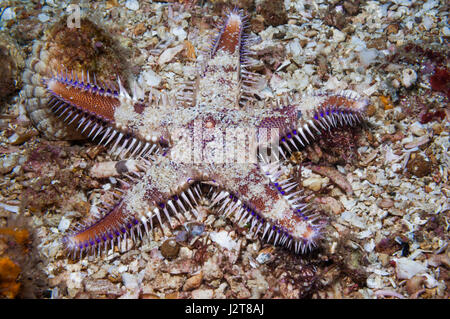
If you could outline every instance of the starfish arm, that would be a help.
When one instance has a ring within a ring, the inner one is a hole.
[[[126,189],[118,189],[109,193],[117,199],[114,203],[97,208],[105,213],[93,220],[88,220],[64,237],[63,242],[67,251],[74,256],[81,255],[86,252],[91,253],[100,253],[102,249],[107,250],[127,238],[135,239],[135,231],[141,238],[143,228],[148,235],[153,230],[153,226],[158,221],[162,229],[165,221],[171,228],[176,221],[183,222],[190,217],[189,209],[195,216],[196,212],[194,208],[201,195],[199,184],[195,183],[203,176],[190,167],[177,164],[162,156],[158,156],[153,163],[148,162],[143,166],[144,173],[134,175],[138,177],[128,176],[130,181],[121,181]]]
[[[135,85],[133,90],[135,94],[131,98],[118,79],[117,88],[113,85],[101,85],[92,77],[88,74],[76,75],[66,73],[57,74],[49,79],[44,80],[45,86],[51,97],[49,106],[56,116],[69,125],[74,124],[78,131],[101,144],[112,147],[111,153],[117,152],[122,157],[128,154],[141,156],[153,153],[162,145],[166,145],[170,139],[166,131],[158,128],[159,120],[161,120],[161,111],[169,102],[166,98],[154,97],[150,96],[152,107],[142,103],[137,99],[143,96],[142,90]],[[149,124],[143,125],[145,118],[154,120]]]
[[[261,123],[268,128],[277,129],[279,133],[279,140],[275,141],[276,137],[269,140],[275,148],[274,150],[286,159],[288,154],[310,144],[326,131],[333,131],[348,126],[355,126],[361,124],[364,120],[366,108],[369,103],[369,100],[352,91],[347,90],[334,93],[326,92],[320,92],[310,96],[306,96],[299,99],[286,100],[286,105],[277,109],[278,115],[269,118],[265,118]],[[280,116],[280,111],[284,112],[286,120],[283,122]]]
[[[268,178],[273,176],[263,172],[255,165],[242,164],[229,169],[225,167],[215,174],[215,181],[219,186],[212,198],[212,203],[219,208],[219,212],[228,217],[233,217],[236,223],[247,225],[254,234],[275,245],[281,245],[294,250],[298,253],[303,253],[314,246],[320,235],[321,226],[315,222],[316,215],[311,215],[299,191],[294,191],[298,184],[286,181],[277,181],[273,182]]]
[[[227,14],[224,21],[222,25],[219,29],[219,33],[213,43],[210,53],[210,57],[212,58],[220,52],[225,52],[233,56],[236,53],[240,54],[240,51],[245,43],[242,42],[242,38],[245,32],[246,22],[245,18],[241,12],[237,10],[233,10]]]
[[[236,109],[253,99],[254,89],[251,88],[257,81],[258,74],[252,72],[246,69],[252,64],[248,58],[250,51],[248,48],[249,40],[247,19],[241,11],[237,10],[232,10],[226,16],[211,47],[210,51],[207,55],[206,61],[199,67],[200,71],[196,81],[186,87],[186,94],[182,95],[181,100],[190,103],[200,105],[209,105],[214,104],[226,108]]]
[[[44,88],[43,84],[45,78],[48,78],[48,75],[51,74],[50,69],[47,65],[48,54],[43,47],[42,43],[38,41],[33,46],[33,54],[27,63],[27,67],[22,76],[24,84],[23,94],[26,100],[25,107],[32,122],[39,131],[43,132],[46,137],[52,139],[61,139],[72,140],[84,138],[70,126],[66,125],[54,117],[51,111],[46,107],[51,97]]]
[[[363,121],[367,105],[369,104],[369,100],[355,92],[350,90],[335,92],[319,92],[309,97],[304,98],[297,108],[300,113],[298,117],[299,119],[298,125],[308,125],[317,132],[320,130],[319,127],[323,130],[328,130],[345,126],[355,126]]]

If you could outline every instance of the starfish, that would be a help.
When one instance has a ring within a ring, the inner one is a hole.
[[[58,71],[44,81],[45,88],[52,97],[49,106],[56,115],[68,124],[76,124],[79,131],[102,145],[110,147],[112,153],[120,157],[137,158],[139,162],[137,171],[124,172],[120,187],[109,192],[115,201],[98,206],[99,215],[81,224],[63,239],[66,249],[74,256],[105,251],[128,238],[135,239],[151,233],[155,227],[172,228],[177,221],[182,222],[198,215],[196,208],[202,199],[207,198],[212,208],[240,225],[246,225],[250,233],[274,245],[280,245],[301,254],[316,246],[324,224],[318,212],[306,202],[303,192],[294,180],[284,178],[285,172],[280,164],[291,153],[311,144],[325,132],[363,123],[367,100],[351,90],[332,93],[322,92],[309,96],[289,95],[261,102],[254,99],[258,93],[253,86],[259,75],[252,72],[246,18],[241,11],[233,10],[228,13],[205,61],[198,63],[198,73],[195,81],[183,84],[180,94],[175,98],[164,93],[144,95],[145,90],[134,84],[131,97],[118,78],[116,86],[100,86],[92,75]]]

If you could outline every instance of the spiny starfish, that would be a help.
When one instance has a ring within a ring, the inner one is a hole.
[[[144,231],[149,234],[157,222],[163,230],[166,224],[172,227],[175,218],[182,222],[197,214],[196,207],[203,196],[209,198],[211,205],[240,225],[248,225],[250,232],[275,245],[282,245],[301,254],[316,245],[323,225],[318,213],[305,202],[296,182],[281,177],[284,173],[279,164],[277,153],[286,159],[288,154],[311,143],[324,132],[362,123],[367,100],[354,92],[320,93],[309,97],[287,96],[262,103],[255,102],[253,85],[258,75],[250,71],[246,18],[241,11],[234,10],[228,13],[205,62],[200,63],[196,80],[183,86],[183,93],[175,99],[165,94],[144,96],[141,88],[134,86],[133,97],[129,95],[118,79],[117,88],[102,86],[89,74],[76,75],[60,72],[45,80],[45,85],[52,98],[50,105],[55,114],[68,123],[78,123],[78,129],[104,146],[112,145],[112,152],[140,159],[139,172],[127,174],[127,181],[122,181],[122,187],[110,192],[116,202],[98,207],[103,213],[98,218],[86,222],[64,238],[65,247],[75,256],[108,249],[128,237],[142,236]]]

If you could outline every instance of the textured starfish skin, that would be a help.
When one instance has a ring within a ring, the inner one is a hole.
[[[246,70],[245,20],[240,12],[233,11],[227,15],[224,25],[212,47],[209,59],[199,67],[199,74],[195,82],[188,85],[181,98],[174,100],[165,95],[144,97],[141,89],[137,86],[132,98],[118,81],[118,88],[104,88],[84,75],[72,75],[60,73],[45,81],[46,88],[53,97],[49,107],[66,122],[78,124],[79,130],[100,143],[112,147],[112,152],[142,159],[141,171],[123,182],[123,188],[112,193],[118,200],[103,209],[104,213],[99,219],[87,222],[64,238],[65,247],[75,255],[109,248],[127,237],[142,236],[143,231],[149,233],[157,224],[164,228],[164,224],[172,225],[176,219],[182,222],[197,214],[195,208],[201,197],[208,197],[213,208],[241,225],[247,225],[250,232],[275,245],[282,245],[299,253],[315,246],[323,226],[315,211],[309,208],[295,182],[281,178],[283,172],[278,162],[265,162],[268,158],[267,150],[284,158],[290,153],[313,142],[322,132],[362,122],[367,101],[353,92],[347,91],[334,94],[321,93],[311,97],[288,97],[269,102],[262,106],[252,103],[252,81],[256,75]]]

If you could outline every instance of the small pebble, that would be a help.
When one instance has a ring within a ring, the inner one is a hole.
[[[8,154],[0,159],[0,174],[4,174],[8,173],[13,170],[13,169],[17,164],[19,160],[19,155],[16,153],[10,153],[12,154]]]
[[[417,79],[417,75],[415,71],[412,69],[408,69],[410,68],[403,70],[402,75],[402,83],[405,88],[409,88],[410,87],[415,83]]]
[[[35,135],[31,132],[25,132],[20,134],[16,133],[15,133],[8,138],[8,142],[12,145],[18,145],[22,144]]]
[[[194,299],[212,299],[214,292],[212,289],[197,289],[191,292],[193,293],[191,295],[193,300]]]
[[[417,136],[421,136],[425,135],[427,131],[426,132],[425,126],[418,122],[414,122],[410,127],[410,129],[413,134]]]
[[[187,32],[180,26],[181,27],[177,27],[172,30],[172,33],[177,37],[179,41],[181,41],[185,40],[187,36]]]
[[[148,86],[152,87],[156,87],[160,84],[161,80],[161,77],[157,75],[154,71],[150,70],[146,70],[141,74],[141,78]]]
[[[260,251],[256,259],[256,260],[259,264],[263,264],[268,262],[274,259],[274,254],[273,256],[274,249],[272,246],[263,249]]]
[[[74,289],[78,289],[82,288],[83,277],[81,273],[79,272],[74,272],[70,273],[69,277],[66,283],[67,283],[67,288]]]
[[[205,228],[206,227],[202,224],[194,223],[190,223],[186,225],[186,227],[189,232],[191,236],[199,236],[204,232]]]
[[[394,201],[392,199],[386,198],[381,199],[378,203],[378,206],[385,209],[390,208],[394,206]]]
[[[57,7],[58,5],[59,4],[55,3],[55,0],[46,0],[45,3],[52,7]]]
[[[71,219],[68,219],[64,216],[63,216],[58,226],[58,230],[63,233],[68,229],[71,223]]]
[[[303,186],[308,188],[314,191],[319,191],[322,187],[322,186],[325,182],[326,179],[318,177],[311,177],[309,178],[304,180],[303,182]]]
[[[144,32],[145,34],[146,29],[146,25],[144,23],[140,23],[134,28],[133,32],[135,36],[139,36],[143,34]]]
[[[120,273],[121,273],[125,272],[128,268],[128,266],[124,265],[122,265],[118,267],[117,271]]]
[[[423,264],[413,260],[403,257],[401,258],[394,259],[396,265],[395,269],[396,273],[398,279],[402,280],[405,279],[409,279],[416,275],[417,274],[425,272],[427,269]]]
[[[399,25],[395,23],[392,24],[391,24],[386,28],[386,32],[388,35],[392,34],[396,34],[399,30]]]
[[[439,123],[434,123],[432,126],[433,133],[436,135],[438,135],[442,133],[444,129],[442,125]]]
[[[42,13],[38,15],[38,18],[40,22],[44,23],[50,20],[50,18],[47,14],[43,13]]]
[[[344,41],[346,37],[346,34],[337,29],[333,29],[333,41],[338,43]]]
[[[366,281],[367,286],[372,289],[381,289],[383,286],[383,282],[381,276],[374,274],[370,274]]]
[[[202,268],[203,275],[205,280],[207,281],[211,281],[217,279],[221,279],[224,275],[222,270],[220,266],[219,265],[217,255],[215,255],[207,260],[203,265]]]
[[[183,287],[183,291],[189,291],[197,288],[200,286],[203,279],[203,272],[200,272],[200,273],[191,277],[187,279]]]
[[[9,7],[5,9],[4,10],[2,14],[1,19],[6,21],[10,20],[14,20],[16,17],[14,10],[10,7]]]
[[[442,33],[445,34],[443,35],[449,37],[450,35],[450,28],[448,26],[444,26],[442,29]]]
[[[188,238],[188,232],[186,231],[179,231],[176,235],[176,241],[179,243],[186,242]]]
[[[393,79],[391,84],[393,84],[391,85],[395,88],[399,88],[400,86],[400,81],[399,83],[398,79]]]
[[[366,67],[367,67],[376,61],[377,56],[378,58],[379,53],[377,49],[373,48],[371,49],[366,49],[362,50],[359,54],[359,58],[362,65]]]
[[[424,16],[422,21],[422,25],[426,30],[430,30],[433,26],[434,22],[432,18],[428,16]]]
[[[407,291],[411,295],[419,290],[423,288],[423,284],[425,281],[426,277],[417,275],[413,277],[408,280],[407,281],[405,286]]]
[[[383,267],[384,267],[388,266],[389,262],[390,259],[388,254],[383,253],[379,253],[378,255],[378,259],[379,259]]]
[[[229,250],[237,249],[238,244],[237,241],[233,240],[230,235],[227,231],[221,231],[219,232],[211,232],[210,235],[211,240],[220,245],[220,246]]]
[[[138,280],[136,276],[125,272],[125,273],[122,274],[122,281],[124,285],[127,289],[134,290],[138,289],[139,285]]]
[[[169,62],[179,53],[184,49],[184,44],[183,44],[178,45],[178,46],[166,49],[160,56],[158,59],[158,63],[159,65],[163,65]]]
[[[429,264],[434,267],[438,267],[442,265],[448,268],[450,268],[450,255],[446,253],[442,253],[444,254],[436,255],[431,255],[429,259]]]
[[[370,103],[366,110],[366,115],[369,117],[373,116],[375,114],[376,110],[376,109],[375,105],[371,103],[371,105]]]
[[[128,10],[137,11],[139,8],[139,2],[136,0],[127,0],[125,4],[126,8],[130,9]]]

